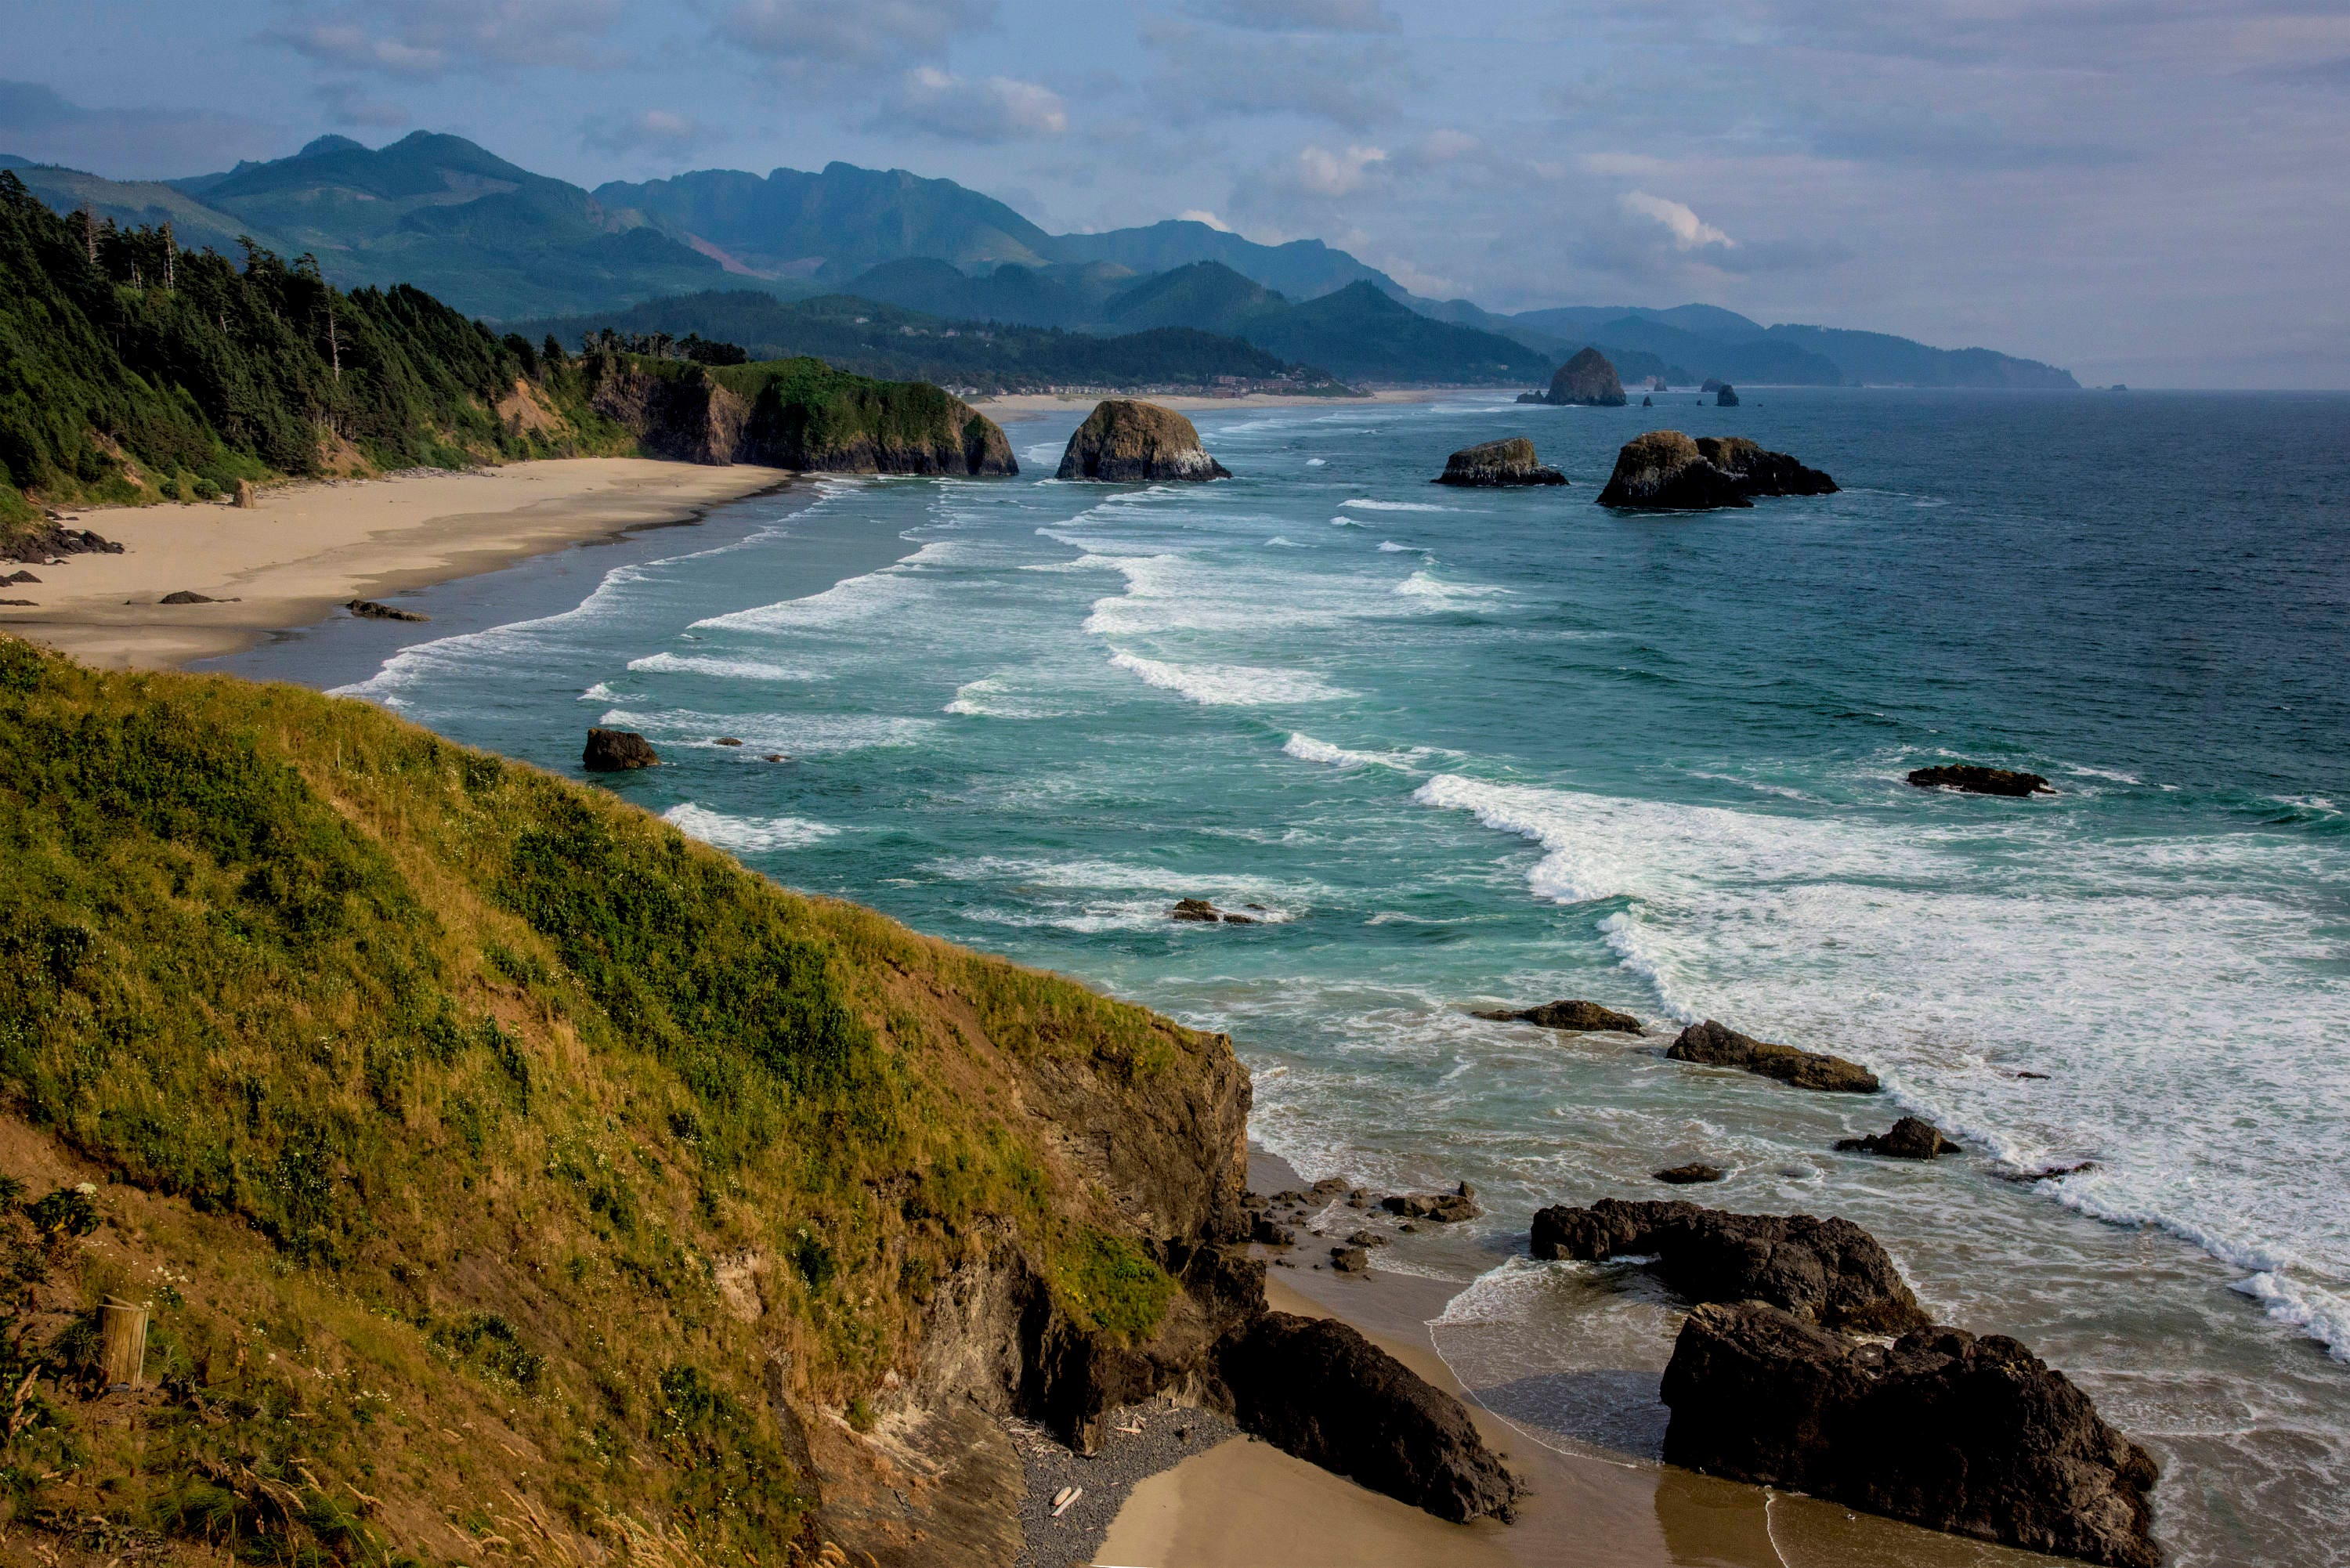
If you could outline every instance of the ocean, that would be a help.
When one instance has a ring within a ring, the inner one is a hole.
[[[1657,1453],[1674,1308],[1635,1267],[1530,1263],[1525,1226],[1541,1205],[1674,1194],[1647,1173],[1698,1158],[1731,1174],[1688,1195],[1727,1208],[1845,1214],[1887,1243],[1937,1319],[2016,1335],[2073,1376],[2165,1466],[2157,1531],[2179,1563],[2350,1563],[2350,398],[2325,396],[1753,389],[1731,410],[1669,394],[1651,410],[1523,407],[1500,395],[1197,415],[1233,480],[1202,487],[1064,485],[1049,478],[1082,409],[1006,425],[1025,472],[1007,482],[826,478],[724,508],[698,528],[649,532],[403,598],[438,617],[432,628],[336,621],[214,667],[341,688],[467,742],[573,774],[590,723],[643,731],[671,763],[608,786],[795,888],[858,898],[927,931],[1072,974],[1232,1037],[1255,1082],[1254,1138],[1303,1172],[1398,1188],[1472,1181],[1488,1217],[1384,1252],[1380,1263],[1458,1286],[1433,1332],[1463,1382],[1543,1442],[1643,1464]],[[1619,442],[1658,427],[1749,436],[1835,474],[1842,493],[1697,516],[1623,516],[1594,504]],[[1886,1096],[1819,1096],[1663,1059],[1671,1031],[1705,1018],[1870,1064]],[[1430,484],[1455,447],[1526,433],[1572,489],[1481,493]],[[1649,1021],[1646,1044],[1476,1020],[1471,1009],[1590,997]],[[2019,802],[1910,788],[1909,768],[1959,758],[2043,773],[2058,793]],[[1919,1167],[1832,1150],[1908,1110],[1934,1119],[1967,1153]],[[1253,926],[1171,923],[1184,896],[1256,916]]]

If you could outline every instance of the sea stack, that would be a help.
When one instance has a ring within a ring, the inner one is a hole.
[[[1451,453],[1445,470],[1433,483],[1469,487],[1502,487],[1564,485],[1569,483],[1560,470],[1540,463],[1532,440],[1519,436],[1483,443]]]
[[[1907,783],[1918,788],[1947,788],[1970,793],[2020,798],[2037,794],[2055,794],[2043,774],[1963,763],[1936,765],[1914,770],[1907,775]]]
[[[1681,511],[1751,506],[1752,496],[1833,494],[1838,488],[1832,477],[1783,453],[1770,452],[1746,438],[1693,438],[1674,430],[1646,433],[1623,446],[1608,484],[1598,498],[1601,505],[1635,510]]]
[[[1205,481],[1231,477],[1228,470],[1203,451],[1193,423],[1176,410],[1139,400],[1115,399],[1103,400],[1072,435],[1055,476],[1060,479],[1110,483],[1174,481]]]
[[[1627,399],[1615,366],[1595,348],[1586,346],[1557,369],[1544,400],[1553,405],[1625,406]]]
[[[1725,383],[1717,389],[1716,396],[1716,407],[1735,407],[1740,405],[1739,398],[1732,385]]]

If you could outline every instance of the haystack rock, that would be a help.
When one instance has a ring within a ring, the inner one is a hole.
[[[1716,407],[1739,407],[1740,400],[1733,387],[1725,383],[1716,391]]]
[[[1560,470],[1540,463],[1532,441],[1522,437],[1492,441],[1453,452],[1449,459],[1446,469],[1433,483],[1469,487],[1498,487],[1565,485],[1569,483]]]
[[[1666,1462],[1724,1478],[1794,1490],[1941,1531],[2121,1568],[2158,1568],[2163,1554],[2149,1534],[2157,1467],[2147,1452],[2103,1420],[2086,1394],[2015,1340],[1932,1324],[1905,1334],[1889,1346],[1847,1337],[1757,1302],[1698,1306],[1682,1326],[1660,1392],[1672,1412],[1662,1451]]]
[[[1208,481],[1230,476],[1229,471],[1202,450],[1193,423],[1176,410],[1139,400],[1115,399],[1102,401],[1071,437],[1056,474],[1058,479],[1107,482]]]
[[[1557,369],[1544,400],[1554,405],[1622,406],[1627,402],[1616,367],[1595,348],[1585,347]]]

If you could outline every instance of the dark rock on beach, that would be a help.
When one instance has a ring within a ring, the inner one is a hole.
[[[1170,912],[1170,919],[1177,922],[1198,923],[1225,923],[1245,925],[1259,923],[1255,918],[1220,909],[1208,900],[1188,898],[1180,900]]]
[[[1195,426],[1176,410],[1134,400],[1114,399],[1102,401],[1071,436],[1056,474],[1058,479],[1113,482],[1203,481],[1230,477],[1229,472],[1201,449]]]
[[[0,536],[0,558],[43,562],[79,554],[122,554],[124,547],[120,543],[108,540],[92,531],[72,528],[54,521]]]
[[[1523,1485],[1487,1447],[1458,1399],[1435,1387],[1346,1324],[1268,1311],[1227,1336],[1220,1347],[1221,1372],[1231,1389],[1238,1425],[1285,1451],[1450,1521],[1511,1516]]]
[[[42,580],[29,570],[21,570],[15,573],[0,577],[0,584],[12,586],[20,585],[38,585]]]
[[[1474,1189],[1465,1181],[1451,1193],[1409,1193],[1386,1195],[1379,1203],[1387,1211],[1412,1219],[1423,1219],[1443,1223],[1457,1223],[1478,1218],[1483,1211],[1474,1201]]]
[[[1793,1490],[1945,1532],[2123,1568],[2157,1568],[2162,1554],[2149,1535],[2157,1468],[2147,1453],[2103,1420],[2085,1394],[2014,1340],[1930,1324],[1908,1333],[1889,1347],[1852,1340],[1761,1303],[1700,1305],[1683,1324],[1660,1391],[1672,1413],[1662,1452],[1667,1462],[1729,1479]]]
[[[1696,1302],[1763,1301],[1824,1326],[1895,1334],[1927,1325],[1929,1320],[1884,1249],[1863,1229],[1840,1218],[1749,1215],[1708,1209],[1684,1201],[1604,1199],[1586,1208],[1552,1207],[1537,1211],[1532,1225],[1532,1251],[1536,1258],[1595,1261],[1620,1255],[1656,1254],[1658,1273],[1670,1288]]]
[[[1728,384],[1724,384],[1716,390],[1716,407],[1739,407],[1740,400],[1733,387]]]
[[[639,732],[598,728],[589,730],[582,759],[582,765],[589,771],[605,772],[623,771],[658,765],[660,759],[649,742]]]
[[[1473,1016],[1492,1021],[1523,1022],[1558,1031],[1641,1033],[1641,1024],[1637,1017],[1584,1000],[1561,1000],[1521,1010],[1476,1011]]]
[[[1700,1162],[1686,1164],[1652,1172],[1653,1179],[1671,1185],[1688,1185],[1717,1182],[1724,1179],[1725,1173],[1721,1168]]]
[[[2031,773],[1994,768],[1977,764],[1943,764],[1915,769],[1907,775],[1908,784],[1921,788],[1950,788],[1963,792],[2010,797],[2024,797],[2040,793],[2055,793],[2043,776]]]
[[[1887,1133],[1838,1139],[1834,1147],[1840,1152],[1861,1152],[1883,1157],[1916,1160],[1930,1160],[1942,1154],[1962,1152],[1960,1145],[1947,1137],[1933,1124],[1912,1116],[1899,1118]]]
[[[1367,1251],[1359,1245],[1331,1248],[1331,1266],[1336,1272],[1350,1273],[1366,1273],[1370,1270]]]
[[[1445,470],[1433,483],[1467,487],[1511,487],[1564,485],[1569,483],[1560,470],[1540,463],[1532,440],[1519,436],[1483,443],[1451,453]]]
[[[212,597],[190,590],[180,590],[163,596],[158,602],[169,606],[181,606],[208,604],[220,602]]]
[[[1875,1074],[1859,1064],[1833,1055],[1759,1041],[1709,1020],[1685,1028],[1666,1053],[1669,1059],[1701,1064],[1733,1067],[1804,1088],[1828,1092],[1877,1093],[1880,1085]]]
[[[1550,404],[1620,407],[1627,401],[1614,364],[1595,348],[1586,347],[1572,357],[1555,371],[1550,387],[1541,400]]]
[[[389,606],[377,601],[363,599],[347,601],[345,607],[355,618],[420,623],[431,621],[429,615]]]

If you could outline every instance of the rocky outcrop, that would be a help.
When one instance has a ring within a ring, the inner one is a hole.
[[[1636,510],[1702,510],[1749,506],[1755,496],[1833,494],[1838,488],[1832,477],[1783,453],[1770,452],[1747,438],[1691,438],[1680,431],[1664,431],[1647,433],[1622,447],[1609,483],[1599,497],[1602,505]]]
[[[1055,476],[1059,479],[1111,482],[1207,481],[1230,477],[1229,472],[1202,450],[1193,423],[1175,410],[1140,400],[1116,399],[1103,400],[1071,436]]]
[[[1652,1172],[1653,1179],[1673,1185],[1688,1185],[1717,1182],[1724,1179],[1725,1173],[1721,1168],[1700,1162],[1693,1162]]]
[[[1860,1152],[1889,1158],[1929,1161],[1942,1154],[1961,1152],[1960,1146],[1945,1136],[1933,1124],[1914,1116],[1903,1116],[1886,1133],[1838,1139],[1834,1147],[1841,1152]]]
[[[1177,922],[1194,923],[1222,923],[1247,925],[1259,923],[1258,917],[1222,910],[1208,900],[1195,898],[1187,898],[1178,901],[1170,912],[1170,919]]]
[[[1698,437],[1696,443],[1701,457],[1733,478],[1747,496],[1820,495],[1837,493],[1839,487],[1826,472],[1808,467],[1787,454],[1765,451],[1751,439],[1732,437]]]
[[[1973,764],[1942,764],[1912,770],[1907,776],[1908,784],[1921,788],[1947,788],[1970,793],[2020,798],[2041,793],[2055,794],[2043,775]]]
[[[431,616],[421,613],[404,609],[367,599],[356,599],[347,602],[345,607],[353,618],[421,623],[430,621]]]
[[[1696,1302],[1765,1301],[1810,1323],[1866,1332],[1899,1333],[1926,1325],[1929,1320],[1883,1248],[1863,1229],[1839,1218],[1748,1215],[1711,1210],[1684,1201],[1604,1199],[1587,1208],[1553,1207],[1537,1211],[1532,1224],[1532,1251],[1537,1258],[1595,1261],[1619,1255],[1656,1254],[1658,1273],[1673,1290]]]
[[[78,554],[121,554],[124,547],[120,543],[105,539],[92,531],[68,527],[54,520],[0,533],[0,558],[41,563]]]
[[[1451,1521],[1512,1516],[1523,1485],[1486,1446],[1459,1401],[1430,1385],[1343,1322],[1267,1312],[1227,1337],[1220,1360],[1240,1426],[1285,1451]]]
[[[656,752],[640,732],[591,727],[588,732],[582,758],[582,767],[594,772],[625,771],[657,765],[660,760]]]
[[[1474,1189],[1464,1181],[1450,1193],[1413,1193],[1389,1194],[1380,1199],[1380,1206],[1388,1211],[1414,1220],[1429,1220],[1441,1223],[1458,1223],[1481,1217],[1482,1210],[1474,1201]]]
[[[1725,383],[1716,389],[1716,407],[1739,407],[1740,400],[1733,387]]]
[[[647,452],[676,460],[714,464],[754,462],[802,472],[975,476],[1017,473],[1017,464],[1001,428],[954,396],[927,383],[879,381],[832,370],[812,360],[787,362],[786,369],[764,374],[729,370],[730,382],[702,365],[650,367],[622,356],[598,355],[585,361],[593,387],[591,400],[597,411],[629,431]]]
[[[1550,404],[1620,407],[1627,401],[1614,364],[1595,348],[1586,346],[1558,369],[1543,400]]]
[[[1520,1010],[1475,1011],[1473,1016],[1492,1021],[1524,1022],[1549,1029],[1570,1032],[1618,1032],[1637,1034],[1642,1032],[1638,1018],[1585,1000],[1561,1000]]]
[[[1521,436],[1490,441],[1455,452],[1449,458],[1445,471],[1433,483],[1467,487],[1504,487],[1565,485],[1569,483],[1560,470],[1540,463],[1533,441]]]
[[[1669,1059],[1701,1064],[1733,1067],[1804,1088],[1826,1092],[1877,1093],[1880,1085],[1876,1075],[1861,1065],[1840,1057],[1753,1039],[1711,1020],[1686,1027],[1665,1054]]]
[[[1661,1386],[1671,1414],[1662,1453],[1667,1462],[1729,1479],[1796,1490],[1938,1530],[2121,1568],[2158,1568],[2162,1553],[2150,1536],[2156,1466],[2147,1452],[2101,1419],[2087,1396],[2015,1340],[1939,1326],[1918,1328],[1887,1347],[1825,1330],[1766,1304],[1700,1305],[1683,1324]]]
[[[1622,446],[1609,482],[1598,497],[1601,505],[1629,510],[1679,511],[1748,507],[1752,504],[1735,479],[1705,460],[1694,439],[1676,430],[1645,433]]]

